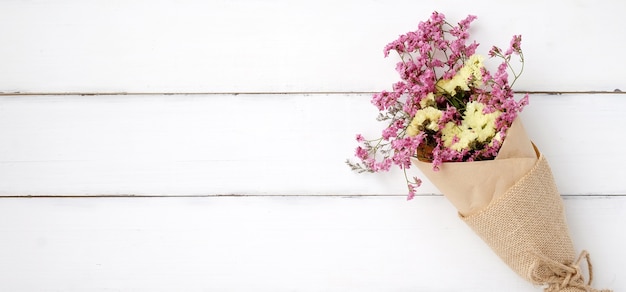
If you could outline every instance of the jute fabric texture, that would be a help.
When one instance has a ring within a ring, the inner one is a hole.
[[[588,254],[584,251],[579,257],[575,253],[564,214],[562,200],[554,181],[549,165],[541,154],[534,167],[501,196],[494,200],[484,209],[478,212],[462,218],[494,251],[506,264],[522,277],[534,284],[545,285],[545,292],[594,292],[601,291],[591,288],[591,280],[592,270]],[[590,275],[589,281],[585,282],[580,267],[581,260],[587,260]]]

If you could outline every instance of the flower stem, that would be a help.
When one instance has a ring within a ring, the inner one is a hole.
[[[520,58],[521,65],[522,64],[518,75],[517,73],[516,75],[515,70],[514,72],[512,68],[511,69],[514,75],[514,78],[510,85],[510,87],[514,87],[513,86],[517,80],[522,74],[524,69],[524,64],[525,64],[523,56],[523,54],[520,50],[519,54]],[[510,64],[509,63],[509,67],[511,67]],[[507,63],[508,65],[508,60]]]

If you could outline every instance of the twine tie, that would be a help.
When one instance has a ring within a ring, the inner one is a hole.
[[[592,266],[589,253],[585,250],[583,250],[576,261],[568,265],[561,263],[541,254],[534,253],[554,274],[545,278],[533,277],[536,282],[549,285],[543,290],[546,292],[573,291],[573,289],[567,289],[570,288],[579,288],[577,290],[588,292],[613,292],[610,290],[598,290],[591,287],[593,276]],[[589,280],[585,283],[580,266],[583,259],[587,262]]]

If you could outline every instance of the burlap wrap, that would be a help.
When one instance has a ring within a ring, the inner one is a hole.
[[[579,265],[584,258],[590,266],[588,255],[585,251],[577,260],[564,214],[562,200],[556,186],[549,166],[542,154],[535,166],[503,195],[494,201],[485,209],[466,217],[460,216],[491,248],[505,263],[521,276],[534,284],[548,285],[545,291],[598,291],[589,287],[590,282],[585,283]]]
[[[523,278],[536,285],[545,285],[545,292],[594,292],[611,290],[598,290],[591,288],[592,268],[588,254],[585,250],[577,257],[571,241],[561,198],[546,159],[530,141],[520,121],[515,121],[511,127],[496,159],[491,161],[444,163],[438,171],[433,171],[431,164],[414,159],[413,162],[459,211],[459,215],[493,250],[507,265]],[[590,279],[585,282],[580,266],[584,259],[587,264]]]

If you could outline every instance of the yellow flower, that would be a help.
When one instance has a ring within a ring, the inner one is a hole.
[[[466,89],[464,90],[469,90],[468,82],[473,75],[473,68],[469,66],[466,65],[463,67],[458,71],[453,79],[458,79],[458,80],[463,82],[463,84]]]
[[[425,107],[425,108],[418,110],[407,128],[406,134],[411,137],[427,129],[429,130],[436,131],[439,131],[438,121],[442,115],[442,113],[439,109],[432,107]]]
[[[444,142],[444,146],[448,148],[452,148],[454,137],[458,135],[462,132],[462,129],[453,122],[448,122],[442,130],[442,141]],[[455,143],[455,145],[457,144],[459,143]]]
[[[469,149],[471,143],[477,140],[477,134],[473,131],[470,130],[463,126],[462,125],[462,129],[463,131],[457,136],[459,137],[459,141],[454,145],[453,145],[452,149],[459,151],[463,149]]]
[[[451,80],[443,79],[437,80],[436,87],[439,93],[446,93],[451,95],[455,95],[456,94],[455,87],[456,89],[456,85],[451,84]]]
[[[477,137],[476,133],[467,128],[465,125],[457,125],[453,122],[448,122],[442,131],[442,138],[445,147],[449,148],[456,151],[461,151],[464,149],[468,149],[471,142],[475,141]],[[454,141],[456,137],[457,141],[455,143]]]
[[[457,125],[453,122],[449,122],[442,130],[442,139],[444,146],[456,151],[461,151],[464,149],[469,149],[474,142],[484,143],[489,141],[491,146],[494,140],[500,141],[501,137],[500,133],[496,133],[495,121],[502,112],[496,111],[486,114],[483,112],[485,105],[479,102],[472,101],[467,103],[466,108],[461,125]]]
[[[437,82],[436,85],[440,93],[446,93],[452,96],[456,95],[456,89],[459,88],[464,91],[468,91],[469,89],[467,82],[460,74],[460,70],[453,78],[449,80],[445,79],[442,79]]]
[[[476,54],[473,54],[465,63],[464,68],[468,68],[468,69],[471,73],[472,82],[475,87],[480,87],[482,84],[482,74],[481,69],[484,67],[483,62],[484,58],[480,55]],[[470,78],[469,74],[468,76],[468,80]]]
[[[470,89],[469,85],[476,87],[482,86],[482,75],[481,68],[483,68],[483,57],[477,54],[474,54],[465,62],[463,67],[456,72],[455,76],[451,79],[441,79],[435,84],[441,93],[446,93],[452,96],[456,95],[456,89],[459,88],[464,91],[469,91]]]
[[[426,97],[422,98],[420,101],[420,108],[424,108],[435,105],[435,97],[433,93],[431,92],[432,93],[428,93]]]
[[[501,114],[498,110],[491,113],[486,114],[482,111],[484,111],[485,105],[479,102],[472,101],[467,103],[466,108],[462,124],[468,129],[472,131],[476,134],[476,140],[479,142],[484,142],[490,140],[495,136],[496,132],[495,119]]]
[[[494,142],[496,141],[501,142],[502,140],[502,136],[500,132],[498,132],[492,139],[489,144],[489,146],[493,146]]]

